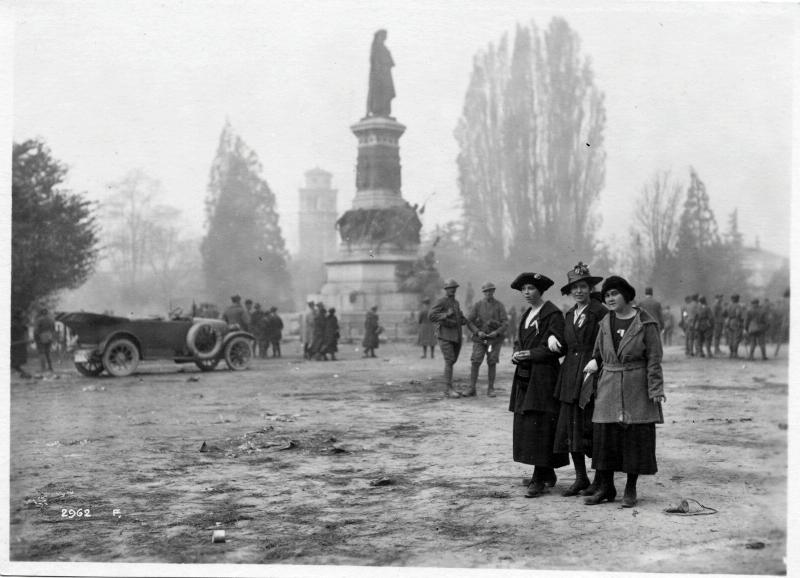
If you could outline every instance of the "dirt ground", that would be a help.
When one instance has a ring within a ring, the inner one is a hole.
[[[779,359],[763,362],[685,359],[678,345],[667,349],[664,365],[667,397],[664,426],[658,426],[658,475],[640,478],[638,507],[623,510],[618,502],[591,507],[559,493],[575,479],[571,466],[559,469],[557,487],[543,498],[525,499],[523,482],[532,468],[511,461],[511,413],[507,411],[512,367],[506,346],[498,373],[499,397],[486,398],[484,365],[478,398],[442,399],[442,359],[420,359],[420,349],[404,344],[382,344],[378,359],[361,359],[357,345],[341,345],[340,362],[303,362],[296,343],[286,344],[284,359],[257,360],[248,372],[232,373],[222,368],[210,373],[165,362],[141,363],[138,374],[127,378],[82,378],[67,361],[57,369],[57,378],[27,381],[11,377],[10,561],[128,562],[458,567],[615,571],[783,574],[787,523],[787,348]],[[714,515],[680,516],[663,512],[688,497],[719,511]],[[455,368],[463,389],[469,366],[468,347]],[[225,543],[211,543],[214,529],[225,529]],[[90,510],[90,517],[70,517],[69,510]],[[616,474],[618,491],[624,486],[623,474]]]

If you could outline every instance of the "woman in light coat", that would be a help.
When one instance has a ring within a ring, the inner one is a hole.
[[[635,297],[635,290],[623,277],[611,276],[603,283],[602,294],[610,311],[601,321],[592,359],[583,370],[588,373],[599,372],[593,419],[593,452],[592,467],[596,469],[597,491],[585,499],[587,506],[615,500],[614,471],[627,473],[627,481],[622,505],[629,508],[636,505],[638,475],[653,475],[658,472],[655,451],[656,435],[655,423],[663,423],[662,404],[665,400],[661,362],[662,350],[657,321],[645,311],[630,305]]]

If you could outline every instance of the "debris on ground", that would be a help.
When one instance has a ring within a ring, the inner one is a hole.
[[[383,477],[370,481],[370,485],[375,487],[382,486],[394,485],[395,481],[388,477]]]

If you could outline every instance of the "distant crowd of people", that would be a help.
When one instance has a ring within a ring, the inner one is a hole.
[[[322,361],[335,360],[338,349],[338,342],[340,338],[340,330],[335,308],[326,308],[324,303],[309,301],[307,304],[308,308],[305,313],[301,328],[304,351],[304,359]]]
[[[269,358],[269,350],[272,349],[272,357],[281,358],[281,343],[284,324],[277,312],[277,307],[272,306],[267,310],[262,309],[262,305],[258,302],[254,303],[252,299],[246,299],[243,307],[241,298],[238,294],[231,297],[231,304],[223,313],[221,317],[229,325],[234,325],[253,334],[255,338],[255,349],[254,354],[262,358]],[[209,312],[204,312],[200,311],[198,316],[216,316]]]

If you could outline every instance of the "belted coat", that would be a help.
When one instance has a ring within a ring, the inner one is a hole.
[[[565,315],[565,322],[563,348],[565,356],[559,372],[559,376],[554,395],[559,401],[567,403],[574,403],[580,400],[584,401],[583,406],[591,397],[593,392],[594,380],[584,380],[583,369],[592,357],[596,339],[600,329],[600,322],[608,312],[605,307],[594,299],[590,299],[588,304],[581,314],[585,317],[576,323],[575,316],[577,305],[571,308]]]
[[[664,395],[662,361],[663,352],[657,322],[644,310],[635,307],[636,315],[620,341],[618,351],[614,349],[611,324],[612,314],[607,315],[600,321],[600,328],[594,348],[594,357],[601,365],[592,420],[595,423],[622,423],[629,424],[652,423],[664,423],[661,403],[652,401],[655,397]]]
[[[552,334],[562,343],[564,328],[564,319],[560,310],[551,301],[546,301],[530,326],[525,329],[525,323],[531,308],[528,308],[521,316],[518,341],[513,351],[528,350],[531,354],[530,359],[517,364],[511,390],[509,411],[520,413],[535,411],[557,414],[559,410],[559,405],[553,394],[558,377],[560,354],[552,352],[548,347],[548,339]]]
[[[463,338],[462,326],[468,322],[461,309],[459,302],[454,298],[446,296],[438,300],[436,304],[432,307],[429,314],[429,319],[435,324],[435,335],[439,339],[456,343],[461,343]]]

